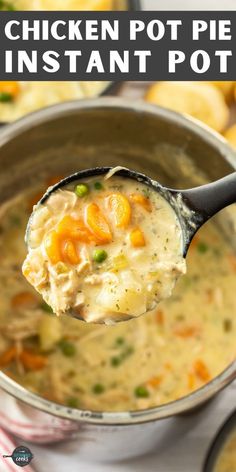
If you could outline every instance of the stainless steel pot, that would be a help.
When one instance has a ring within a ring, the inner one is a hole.
[[[125,100],[113,98],[102,98],[94,100],[66,103],[34,113],[7,127],[0,132],[0,202],[5,200],[30,184],[34,184],[41,175],[71,173],[77,170],[98,165],[124,165],[150,174],[164,184],[175,186],[181,179],[183,187],[189,185],[188,179],[178,165],[181,153],[188,155],[196,167],[205,173],[209,181],[220,177],[232,171],[235,166],[235,155],[220,136],[194,121],[170,111],[142,103],[129,103]],[[27,404],[28,411],[32,412],[37,409],[54,417],[72,420],[75,431],[70,433],[79,439],[78,446],[81,453],[97,459],[119,459],[145,453],[152,448],[168,434],[172,432],[173,420],[175,416],[188,412],[206,402],[236,377],[236,361],[220,375],[204,387],[180,400],[155,408],[134,412],[109,413],[103,412],[82,411],[55,404],[24,389],[0,372],[0,387],[11,396],[16,397],[21,404]],[[167,142],[172,148],[165,148]],[[68,430],[64,437],[68,438]]]

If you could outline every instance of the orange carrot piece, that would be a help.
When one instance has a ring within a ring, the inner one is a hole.
[[[174,333],[175,335],[180,337],[185,338],[193,337],[199,334],[199,328],[195,326],[179,326],[174,329]]]
[[[46,184],[49,186],[53,186],[59,182],[65,177],[61,175],[50,176],[46,181]]]
[[[146,243],[144,235],[140,228],[134,228],[130,233],[130,241],[132,245],[132,246],[137,247],[141,247],[145,246]]]
[[[10,95],[14,98],[19,94],[20,90],[20,86],[18,82],[12,81],[3,81],[1,82],[0,83],[0,93],[6,93]]]
[[[211,379],[210,374],[208,368],[204,362],[200,359],[199,359],[197,360],[196,360],[193,367],[195,373],[202,381],[207,382]]]
[[[154,376],[151,378],[146,382],[148,386],[155,388],[158,387],[161,383],[163,379],[163,377],[161,376]]]
[[[85,223],[89,229],[95,236],[99,240],[100,244],[104,244],[112,242],[112,234],[108,223],[104,215],[99,207],[96,203],[91,203],[86,206],[85,211]]]
[[[15,346],[12,346],[1,355],[0,356],[0,366],[1,368],[5,367],[11,363],[16,357],[17,353],[17,350]]]
[[[195,235],[191,242],[189,249],[194,249],[196,248],[198,244],[200,239],[198,235]]]
[[[188,388],[188,389],[192,391],[195,387],[196,379],[195,380],[195,375],[191,372],[189,373],[188,374],[187,380]]]
[[[52,264],[56,264],[60,261],[62,260],[62,256],[60,246],[60,241],[59,236],[56,231],[53,230],[45,236],[44,241],[44,245],[47,255],[50,260]]]
[[[39,370],[46,366],[47,362],[47,358],[44,356],[36,354],[28,350],[24,350],[20,353],[19,358],[20,360],[26,369],[31,370]]]
[[[161,309],[157,309],[156,314],[155,312],[155,316],[157,323],[161,326],[165,325],[164,324],[164,314],[162,310]]]
[[[30,197],[30,198],[28,202],[28,207],[30,211],[32,211],[35,204],[36,205],[38,203],[41,198],[42,198],[43,194],[42,192],[37,192],[37,193]]]
[[[108,196],[108,201],[109,207],[111,211],[115,221],[115,226],[118,228],[125,228],[129,225],[131,218],[131,209],[130,204],[127,198],[123,194],[119,193],[112,193],[112,194]]]
[[[61,221],[58,224],[56,230],[59,235],[63,238],[68,238],[73,240],[77,240],[85,243],[96,242],[96,239],[94,235],[89,230],[85,225],[82,219],[75,219],[73,218],[69,215],[63,217]]]
[[[75,265],[79,263],[80,262],[80,258],[78,252],[77,254],[76,246],[73,241],[69,240],[67,240],[62,243],[62,254],[64,262],[67,262],[73,265]]]
[[[129,198],[130,196],[131,201],[143,207],[146,211],[150,212],[152,211],[152,207],[151,204],[150,199],[149,199],[143,195],[138,193],[134,193],[136,194],[130,194]]]
[[[33,294],[30,292],[24,291],[19,293],[18,293],[12,297],[11,302],[11,304],[12,308],[16,309],[25,308],[35,308],[39,303],[37,297]]]
[[[236,256],[234,254],[230,254],[228,257],[229,263],[233,271],[236,272]]]

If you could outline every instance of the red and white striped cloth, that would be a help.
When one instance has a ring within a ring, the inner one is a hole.
[[[17,445],[16,445],[8,434],[1,428],[0,429],[0,472],[19,472],[20,468],[13,462],[11,458],[4,458],[3,455],[11,455]],[[27,472],[34,472],[34,469],[29,465],[24,467],[24,471]]]
[[[2,458],[3,454],[11,454],[17,445],[24,445],[24,441],[28,441],[33,443],[46,444],[65,440],[73,437],[79,428],[78,424],[69,420],[63,420],[35,409],[15,399],[6,393],[0,390],[0,472],[19,471],[20,468],[13,463],[12,459],[8,458]],[[16,445],[9,435],[9,433],[19,438]],[[33,472],[32,466],[23,467],[25,472]]]

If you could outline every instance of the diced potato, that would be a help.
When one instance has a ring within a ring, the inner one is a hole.
[[[112,263],[113,261],[112,268],[110,268],[114,271],[118,271],[124,269],[128,267],[128,262],[127,257],[123,254],[119,254],[113,258]]]
[[[112,314],[121,315],[129,315],[138,316],[142,314],[146,311],[146,295],[144,291],[141,286],[131,279],[131,280],[126,282],[122,280],[116,287],[110,284],[106,284],[98,296],[97,301],[104,309]]]
[[[54,348],[55,344],[62,338],[62,327],[59,318],[53,315],[43,315],[41,319],[40,318],[39,328],[39,332],[40,346],[43,351],[48,351]]]

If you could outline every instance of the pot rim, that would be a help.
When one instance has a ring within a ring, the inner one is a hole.
[[[235,429],[236,425],[236,409],[234,409],[221,424],[217,430],[213,439],[209,447],[203,466],[202,472],[214,472],[214,469],[220,456],[223,451],[224,447],[230,438],[232,434],[234,434]]]
[[[184,397],[163,405],[143,410],[115,412],[105,412],[75,409],[52,402],[32,393],[11,379],[4,373],[0,371],[0,388],[12,396],[32,407],[61,418],[66,419],[101,425],[127,425],[144,423],[173,416],[193,409],[205,402],[236,378],[236,359],[222,372],[206,385]],[[174,125],[181,127],[194,134],[217,150],[228,163],[235,169],[236,167],[235,152],[228,145],[224,138],[197,120],[188,117],[164,108],[142,102],[136,102],[114,97],[101,97],[99,98],[67,102],[37,111],[26,116],[13,123],[6,125],[0,132],[0,147],[4,145],[22,133],[50,120],[67,116],[76,111],[85,111],[95,109],[104,109],[123,110],[128,112],[155,116]]]

